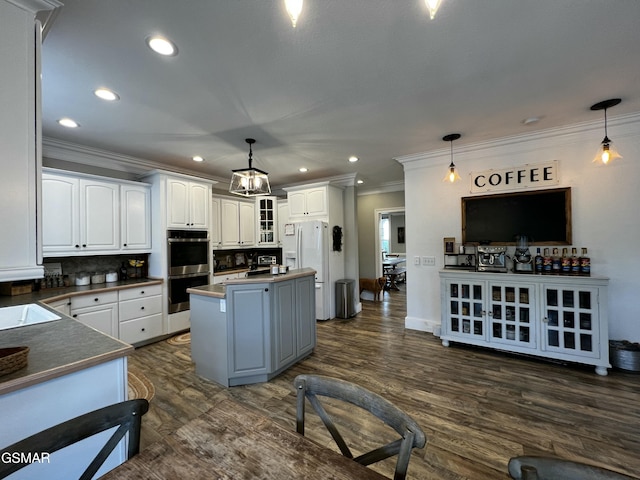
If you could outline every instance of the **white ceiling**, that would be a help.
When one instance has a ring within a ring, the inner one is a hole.
[[[253,165],[269,172],[272,185],[279,186],[354,173],[365,182],[361,188],[375,188],[403,181],[403,170],[393,157],[448,148],[440,138],[453,131],[463,134],[454,147],[574,123],[602,120],[603,114],[588,109],[595,102],[618,96],[624,101],[609,111],[609,117],[640,111],[640,0],[444,0],[435,20],[430,20],[423,0],[306,0],[297,26],[294,30],[280,0],[62,0],[64,4],[48,33],[43,48],[43,133],[46,138],[97,148],[155,163],[161,168],[190,172],[211,178],[229,179],[230,170],[247,166],[247,137],[255,138]],[[144,38],[157,32],[175,41],[180,52],[174,57],[159,57],[146,46]],[[93,96],[92,91],[103,85],[119,93],[121,101],[109,104]],[[81,123],[77,130],[64,129],[55,122],[66,115]],[[543,119],[526,127],[521,120],[537,115]],[[196,153],[207,159],[200,165],[190,159]],[[353,165],[346,159],[356,154],[361,160]],[[310,170],[304,175],[296,170],[304,165]]]

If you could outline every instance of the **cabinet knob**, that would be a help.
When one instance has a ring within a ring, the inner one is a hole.
[[[270,290],[267,288],[265,288],[265,292],[268,292]]]
[[[144,295],[145,293],[145,291],[141,291],[141,294]]]
[[[78,315],[77,314],[73,314],[72,316],[73,318],[77,318]]]
[[[82,245],[84,249],[86,246],[86,244],[85,244]]]
[[[76,243],[75,248],[80,248],[78,244],[77,245]]]
[[[125,247],[128,245],[126,243],[122,245]]]
[[[141,310],[144,310],[146,308],[143,306],[142,305]]]
[[[99,301],[99,298],[95,298],[94,301],[97,302]]]
[[[141,331],[144,332],[145,330],[145,328],[141,328]]]
[[[541,320],[545,323],[548,323],[549,319],[548,321],[548,317],[545,317]]]

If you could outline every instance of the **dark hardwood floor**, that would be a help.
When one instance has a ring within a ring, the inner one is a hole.
[[[317,373],[354,381],[392,401],[416,419],[427,435],[427,446],[412,455],[408,479],[508,479],[506,467],[509,457],[524,454],[552,455],[602,466],[633,476],[640,476],[640,375],[612,370],[606,378],[596,375],[592,368],[555,363],[457,345],[445,349],[433,334],[405,329],[406,299],[402,286],[401,291],[385,292],[382,302],[376,302],[365,292],[362,297],[363,311],[353,319],[318,322],[318,344],[314,354],[268,383],[227,389],[197,376],[191,362],[189,345],[175,346],[164,341],[137,349],[130,358],[130,364],[139,368],[154,382],[156,393],[149,412],[143,419],[142,448],[205,411],[220,397],[231,397],[262,412],[288,428],[295,429],[295,392],[292,386],[293,378],[300,373]],[[337,449],[320,423],[307,423],[307,435],[330,448]],[[379,425],[367,420],[354,441],[364,448],[372,437],[381,435]],[[342,424],[353,425],[355,412],[340,410],[333,410]],[[374,468],[391,477],[393,463],[388,461]]]

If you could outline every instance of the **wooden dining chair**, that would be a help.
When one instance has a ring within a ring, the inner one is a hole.
[[[628,480],[633,478],[610,470],[582,463],[552,457],[536,456],[518,456],[510,459],[508,465],[508,470],[511,477],[516,480]]]
[[[408,466],[413,448],[423,448],[426,443],[426,437],[420,426],[408,415],[390,402],[379,395],[353,383],[329,377],[313,375],[299,375],[294,379],[294,384],[297,391],[297,403],[296,426],[297,432],[304,435],[305,429],[305,399],[308,400],[330,433],[343,455],[363,465],[367,466],[393,456],[398,455],[395,468],[394,480],[402,480],[406,478]],[[371,413],[400,434],[400,438],[355,458],[333,421],[321,403],[318,397],[326,397],[340,400],[357,406]]]
[[[118,426],[116,430],[91,462],[80,478],[82,480],[88,480],[92,478],[127,432],[129,433],[127,459],[139,453],[141,417],[149,410],[149,402],[144,399],[135,399],[114,404],[76,417],[44,430],[4,448],[0,453],[0,458],[20,452],[21,461],[46,452],[50,454],[75,443],[112,428]],[[30,464],[28,463],[0,462],[0,480]]]

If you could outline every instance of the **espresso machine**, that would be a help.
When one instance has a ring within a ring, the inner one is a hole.
[[[519,273],[533,273],[534,267],[533,262],[533,258],[529,250],[528,244],[529,240],[526,235],[516,235],[516,247],[513,260],[514,272]]]

